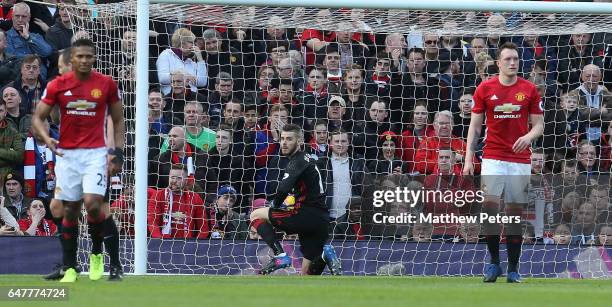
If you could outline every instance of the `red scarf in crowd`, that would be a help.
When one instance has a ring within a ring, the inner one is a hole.
[[[309,84],[308,83],[305,91],[309,93],[312,93],[315,97],[316,98],[326,97],[328,94],[327,89],[327,85],[325,85],[319,90],[317,91]]]
[[[184,147],[186,160],[185,162],[181,161],[181,160],[176,152],[172,152],[171,157],[172,163],[175,164],[186,164],[188,177],[188,182],[186,183],[190,185],[194,183],[195,177],[194,179],[195,169],[193,161],[193,150],[190,144],[189,143],[185,143],[185,149]]]
[[[31,133],[26,137],[24,156],[24,173],[25,187],[24,194],[29,197],[33,198],[38,196],[36,192],[36,143]],[[55,177],[54,168],[55,163],[53,152],[47,147],[44,154],[45,159],[42,161],[46,179]]]
[[[373,73],[372,77],[372,81],[376,84],[377,84],[379,88],[383,88],[387,86],[390,83],[391,79],[389,75],[379,77],[376,73]]]

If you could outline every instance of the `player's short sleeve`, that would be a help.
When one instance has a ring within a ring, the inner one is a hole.
[[[485,100],[483,96],[484,88],[484,86],[478,86],[473,96],[472,104],[472,112],[474,113],[481,114],[485,112],[485,106],[486,108]]]
[[[113,104],[121,100],[121,96],[116,82],[110,78],[108,78],[108,89],[109,93],[108,100],[108,104]]]
[[[532,90],[530,97],[532,97],[530,103],[529,110],[529,114],[543,114],[544,110],[544,103],[536,87],[535,86],[531,86]]]
[[[56,81],[55,80],[50,82],[49,82],[46,87],[42,94],[41,99],[40,101],[48,105],[53,106],[58,103],[57,96],[58,92],[57,88],[58,89]]]

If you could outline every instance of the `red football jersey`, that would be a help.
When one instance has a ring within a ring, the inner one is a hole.
[[[92,71],[90,77],[85,81],[78,80],[73,72],[66,73],[50,82],[43,94],[41,101],[51,106],[60,105],[60,132],[59,147],[67,149],[84,148],[98,148],[106,146],[105,124],[109,105],[120,101],[117,84],[107,75]]]
[[[519,77],[516,83],[510,86],[502,85],[497,76],[479,84],[473,97],[474,105],[472,112],[480,114],[484,113],[486,122],[485,143],[483,151],[483,158],[520,163],[530,163],[531,149],[518,153],[513,153],[512,148],[516,140],[529,132],[529,114],[543,114],[543,105],[539,94],[534,84],[524,79]]]

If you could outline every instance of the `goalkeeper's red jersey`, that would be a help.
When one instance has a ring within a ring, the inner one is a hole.
[[[512,152],[512,147],[519,137],[523,136],[529,132],[529,114],[543,114],[543,106],[541,98],[534,84],[524,79],[519,77],[516,83],[510,86],[502,85],[497,76],[480,83],[473,97],[474,102],[473,113],[484,114],[486,119],[485,145],[483,151],[483,158],[519,163],[530,163],[531,152],[529,149],[519,153]]]
[[[76,78],[75,74],[71,71],[55,79],[48,84],[42,96],[41,102],[52,106],[58,105],[60,109],[60,130],[59,147],[66,149],[100,148],[106,146],[106,120],[109,105],[120,102],[120,97],[116,82],[109,76],[93,71],[87,80],[80,80]]]

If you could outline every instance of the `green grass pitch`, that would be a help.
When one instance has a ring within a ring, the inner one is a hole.
[[[110,307],[135,306],[157,307],[235,306],[239,307],[262,306],[271,307],[275,306],[292,307],[347,306],[351,307],[362,306],[376,307],[397,306],[535,306],[541,307],[548,306],[612,306],[612,280],[530,279],[521,284],[507,284],[504,277],[495,284],[483,284],[480,278],[444,277],[340,277],[320,276],[316,277],[280,276],[127,276],[123,282],[113,283],[102,280],[94,282],[82,275],[76,283],[69,285],[69,300],[62,302],[16,302],[0,301],[0,306],[50,306]],[[36,275],[0,275],[0,287],[30,286],[61,286],[59,282],[46,282]]]

